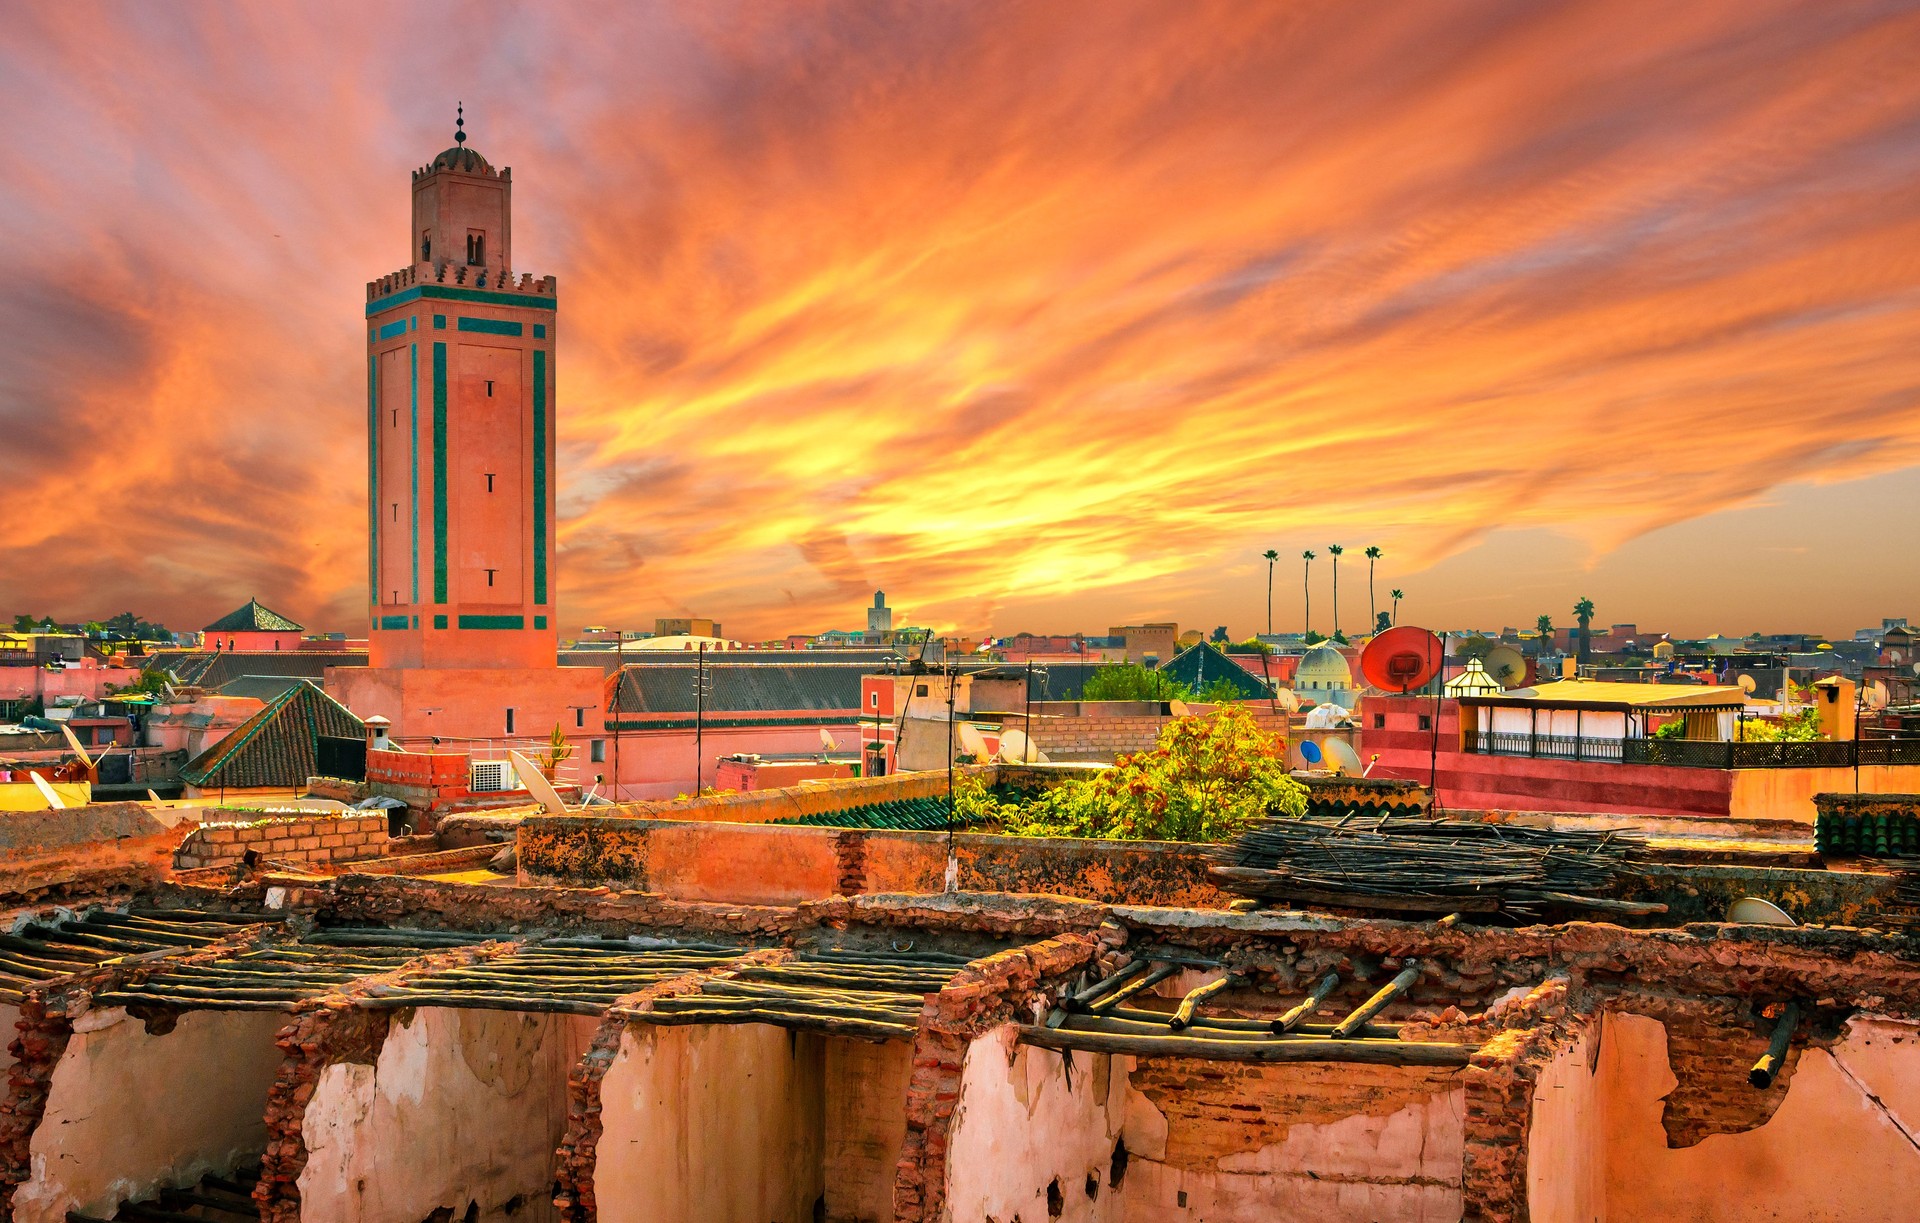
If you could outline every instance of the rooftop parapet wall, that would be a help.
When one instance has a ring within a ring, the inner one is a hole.
[[[521,273],[517,279],[511,271],[499,271],[447,261],[413,264],[367,283],[367,302],[374,302],[418,286],[435,285],[523,295],[531,299],[553,299],[557,292],[557,278],[551,275],[536,278],[530,273]]]
[[[387,847],[388,821],[384,811],[273,818],[230,823],[204,823],[190,832],[174,854],[175,868],[184,870],[228,865],[241,861],[250,850],[270,859],[325,864],[384,856]]]

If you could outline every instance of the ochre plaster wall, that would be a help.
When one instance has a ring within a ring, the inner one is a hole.
[[[379,1223],[426,1218],[437,1208],[450,1207],[456,1220],[477,1205],[477,1219],[534,1223],[555,1218],[551,1197],[556,1149],[564,1133],[567,1104],[567,1076],[591,1040],[597,1021],[589,1017],[432,1008],[392,1027],[375,1066],[340,1062],[325,1069],[305,1112],[303,1131],[310,1156],[299,1180],[303,1217],[338,1223]]]
[[[1736,817],[1790,819],[1812,825],[1817,814],[1812,796],[1828,792],[1853,792],[1856,788],[1856,770],[1827,768],[1779,768],[1735,770],[1730,813]],[[1860,793],[1908,793],[1920,788],[1920,765],[1868,765],[1858,769],[1857,788]]]
[[[1606,1163],[1601,1141],[1605,1128],[1604,1103],[1596,1070],[1601,1043],[1601,1019],[1595,1019],[1590,1027],[1573,1039],[1536,1079],[1527,1144],[1527,1205],[1532,1223],[1596,1223],[1604,1217]]]
[[[981,1037],[968,1050],[952,1137],[945,1218],[954,1222],[1047,1218],[1056,1204],[1065,1223],[1171,1223],[1202,1218],[1215,1223],[1346,1221],[1352,1219],[1448,1223],[1461,1217],[1464,1090],[1457,1072],[1424,1068],[1320,1064],[1261,1066],[1075,1054],[1070,1089],[1061,1054],[1015,1044],[1010,1026]]]
[[[601,1085],[602,1123],[594,1179],[599,1223],[810,1223],[823,1192],[825,1040],[767,1025],[630,1026]]]
[[[1691,1146],[1672,1147],[1662,1113],[1679,1085],[1669,1064],[1667,1029],[1657,1018],[1612,1013],[1605,1018],[1593,1071],[1586,1069],[1594,1051],[1584,1041],[1562,1055],[1539,1080],[1529,1144],[1529,1211],[1536,1223],[1598,1223],[1680,1218],[1693,1223],[1756,1223],[1779,1220],[1886,1223],[1913,1218],[1912,1188],[1920,1183],[1920,1152],[1909,1135],[1920,1134],[1920,1030],[1912,1023],[1857,1017],[1831,1049],[1805,1048],[1790,1076],[1770,1090],[1785,1093],[1768,1121],[1736,1132],[1713,1133]]]
[[[826,1215],[830,1223],[889,1223],[894,1217],[894,1187],[896,1168],[906,1133],[906,1099],[913,1068],[913,1046],[904,1040],[879,1043],[825,1037],[823,1166]]]
[[[173,1032],[155,1037],[118,1007],[83,1014],[54,1073],[46,1111],[31,1140],[31,1176],[14,1197],[16,1223],[63,1223],[69,1209],[104,1218],[122,1201],[162,1187],[191,1185],[208,1173],[222,1174],[258,1160],[265,1147],[264,1101],[282,1056],[273,1039],[287,1017],[275,1012],[194,1011],[183,1014]]]

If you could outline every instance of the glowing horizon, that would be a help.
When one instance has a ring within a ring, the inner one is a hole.
[[[0,539],[0,612],[103,617],[122,610],[192,629],[254,596],[314,630],[365,628],[363,285],[407,259],[407,175],[450,142],[454,99],[465,101],[472,147],[515,172],[515,270],[557,275],[562,627],[708,614],[743,639],[855,626],[876,587],[913,623],[966,632],[1089,631],[1150,618],[1242,635],[1265,627],[1267,547],[1278,550],[1274,628],[1301,628],[1301,549],[1315,549],[1314,628],[1332,628],[1326,544],[1341,542],[1342,628],[1365,627],[1367,545],[1385,548],[1376,589],[1406,588],[1402,622],[1523,629],[1591,595],[1600,618],[1680,633],[1851,630],[1920,609],[1920,573],[1897,541],[1920,502],[1920,111],[1920,14],[1862,3],[1460,3],[1342,5],[813,5],[534,11],[463,22],[472,9],[23,7],[0,18],[0,51],[21,111],[0,137],[0,209],[14,242],[0,302],[8,351],[0,471],[13,509]]]

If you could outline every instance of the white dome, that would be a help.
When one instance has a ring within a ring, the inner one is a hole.
[[[1343,690],[1352,688],[1352,674],[1344,655],[1331,646],[1319,645],[1308,650],[1303,657],[1296,673],[1294,684],[1297,691]]]

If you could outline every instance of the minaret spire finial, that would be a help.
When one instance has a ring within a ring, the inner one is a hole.
[[[467,136],[464,131],[464,114],[463,103],[457,103],[457,118],[455,139],[457,145],[463,146]]]

